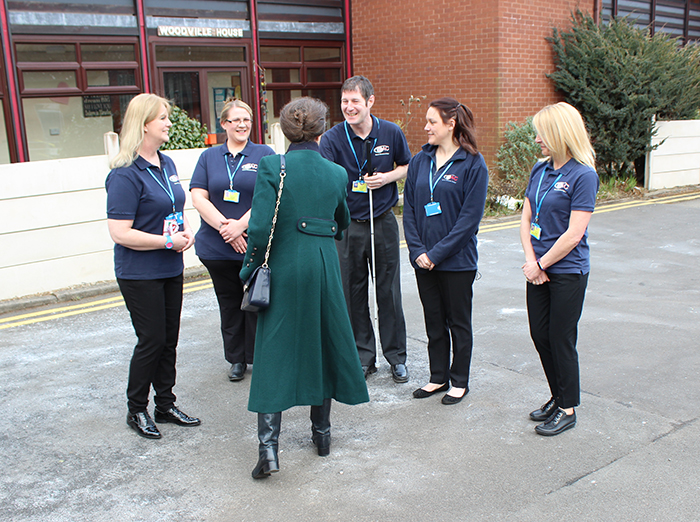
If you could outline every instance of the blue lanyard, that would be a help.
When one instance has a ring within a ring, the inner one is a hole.
[[[359,178],[362,178],[362,170],[365,166],[367,162],[368,158],[365,158],[364,164],[360,165],[358,158],[351,139],[349,135],[348,126],[347,120],[345,123],[345,131],[347,139],[356,162],[358,168]],[[379,120],[373,117],[376,122],[377,126],[377,132],[379,129]],[[374,139],[373,150],[376,146],[377,138]]]
[[[436,177],[434,175],[435,164],[432,158],[430,158],[431,162],[429,183],[431,196],[430,201],[433,202],[433,197],[434,189],[439,181],[447,172],[450,168],[454,162],[454,160],[450,161],[443,173]]]
[[[538,185],[537,191],[535,196],[536,204],[536,214],[534,222],[538,224],[539,215],[542,204],[548,193],[556,184],[562,176],[562,173],[560,173],[553,183],[550,186],[543,195],[541,201],[539,198],[539,194],[543,178],[544,178],[547,169],[547,165],[545,165],[540,179]]]
[[[167,184],[167,188],[162,184],[152,171],[150,167],[146,167],[150,174],[156,182],[166,193],[169,197],[172,203],[172,209],[174,214],[176,212],[175,203],[175,199],[173,190],[168,177],[164,166],[163,165],[162,170]]]
[[[245,157],[241,152],[241,158],[233,173],[231,172],[228,159],[228,155],[234,156],[229,152],[224,155],[224,157],[230,183],[230,190],[233,190],[233,180]]]

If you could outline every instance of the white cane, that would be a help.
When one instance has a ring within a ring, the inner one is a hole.
[[[370,229],[371,253],[371,262],[372,296],[373,318],[373,324],[375,344],[375,353],[379,352],[378,351],[379,325],[378,314],[377,289],[376,280],[375,245],[374,219],[373,204],[373,198],[372,189],[368,189],[369,199]],[[366,152],[367,171],[370,176],[374,174],[372,163],[372,144],[369,140],[365,142]],[[375,366],[377,366],[378,356],[375,362]]]

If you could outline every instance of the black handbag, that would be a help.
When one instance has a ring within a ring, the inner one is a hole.
[[[271,273],[269,267],[258,266],[252,273],[244,285],[244,292],[241,306],[241,310],[248,312],[257,312],[267,308],[270,303],[270,277]]]
[[[244,285],[244,292],[241,306],[241,310],[248,312],[257,312],[265,309],[269,306],[270,302],[271,271],[268,265],[271,244],[276,224],[282,191],[286,174],[285,156],[280,154],[280,181],[276,204],[264,260],[261,266],[255,268]]]

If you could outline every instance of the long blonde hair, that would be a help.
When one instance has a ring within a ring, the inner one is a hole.
[[[138,151],[144,141],[144,129],[145,125],[156,119],[165,105],[169,115],[173,107],[168,100],[154,94],[142,93],[133,98],[128,105],[120,134],[120,149],[110,163],[111,168],[123,167],[131,165],[138,155]]]
[[[595,169],[595,152],[591,144],[589,136],[580,113],[570,104],[563,102],[547,106],[540,110],[533,118],[533,123],[539,136],[550,151],[554,160],[558,161],[570,156],[578,162]]]

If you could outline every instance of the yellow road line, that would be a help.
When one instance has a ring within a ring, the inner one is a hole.
[[[96,311],[123,306],[124,304],[122,297],[118,296],[94,301],[23,314],[5,318],[0,318],[0,330],[18,326],[36,323]],[[692,200],[700,198],[700,192],[696,193],[675,195],[647,200],[634,200],[600,206],[596,209],[595,214],[657,204],[666,204]],[[518,228],[520,224],[519,220],[483,224],[480,228],[480,233],[485,233]],[[184,284],[183,293],[189,293],[213,287],[209,278]],[[400,244],[401,249],[407,247],[404,239]]]
[[[64,317],[68,317],[85,313],[123,306],[124,304],[123,298],[121,296],[93,301],[88,303],[66,306],[4,318],[0,318],[0,326],[0,330],[12,327],[36,323]],[[207,279],[184,284],[183,293],[188,293],[212,287],[211,279]]]

